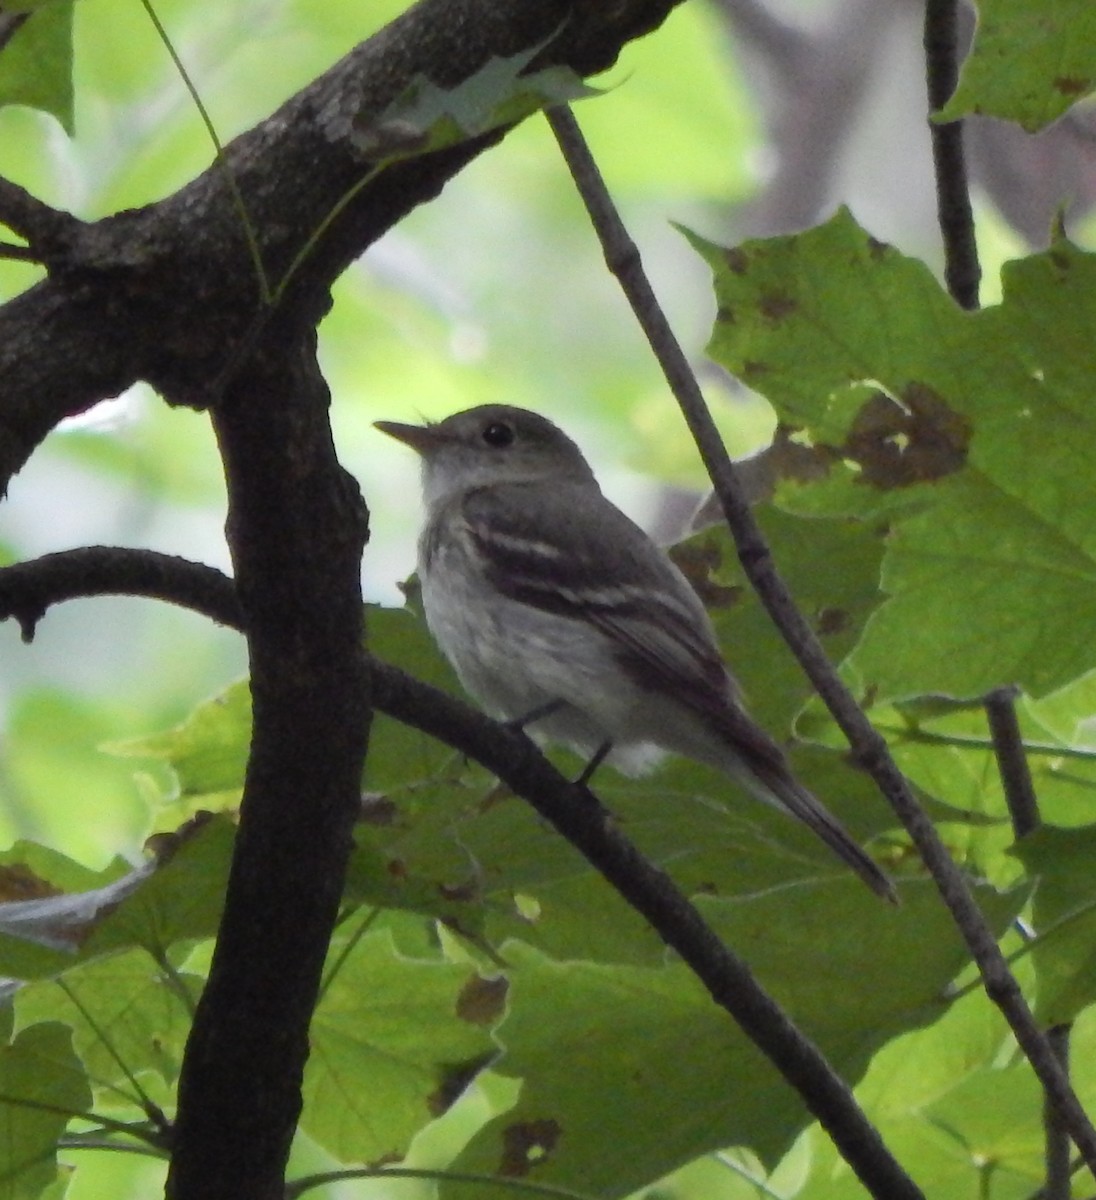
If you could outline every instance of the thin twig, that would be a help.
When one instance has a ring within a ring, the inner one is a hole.
[[[608,265],[631,304],[673,391],[719,498],[743,568],[768,613],[846,737],[858,762],[871,774],[915,843],[981,972],[988,995],[1001,1010],[1045,1088],[1050,1092],[1089,1168],[1096,1174],[1096,1132],[1030,1009],[961,874],[894,761],[884,739],[873,727],[833,668],[815,634],[795,604],[775,565],[689,364],[653,294],[636,247],[616,211],[570,109],[558,107],[547,114],[595,227]]]
[[[878,730],[889,735],[889,739],[927,745],[950,746],[959,749],[983,752],[994,751],[994,743],[992,738],[958,734],[946,734],[911,725],[897,725],[881,721],[875,726]],[[1021,744],[1026,755],[1087,761],[1096,760],[1096,749],[1091,749],[1048,742],[1025,741]]]
[[[1071,1162],[1072,1146],[1068,1132],[1057,1108],[1048,1094],[1044,1093],[1043,1110],[1042,1114],[1045,1134],[1046,1181],[1044,1191],[1045,1200],[1070,1200],[1072,1193],[1071,1182],[1073,1167]],[[1047,1037],[1064,1071],[1068,1074],[1071,1029],[1070,1023],[1050,1027]]]
[[[211,117],[193,81],[150,0],[140,0],[143,6],[196,108],[214,149],[216,161],[223,173],[238,216],[255,273],[260,302],[264,305],[271,304],[271,290],[263,261],[261,247],[242,192]]]
[[[1016,709],[1019,688],[1011,685],[998,688],[986,695],[984,702],[999,770],[1015,836],[1020,839],[1035,831],[1042,824],[1037,798],[1027,759]],[[1043,1190],[1044,1200],[1069,1200],[1071,1193],[1071,1143],[1068,1131],[1050,1094],[1044,1091],[1043,1116],[1045,1144],[1046,1182]],[[1047,1039],[1063,1071],[1068,1074],[1071,1025],[1064,1023],[1047,1030]]]
[[[48,258],[69,249],[84,226],[82,222],[70,214],[47,205],[19,185],[0,176],[0,222],[27,241],[32,250],[38,251]]]
[[[728,950],[669,876],[648,862],[620,832],[593,793],[562,776],[528,738],[385,663],[370,658],[375,709],[443,741],[484,765],[558,830],[652,926],[794,1088],[839,1147],[872,1196],[882,1200],[923,1200],[922,1193],[892,1156],[842,1080],[755,979],[749,967]],[[118,592],[149,595],[202,612],[220,623],[242,629],[243,615],[231,579],[211,568],[149,551],[97,548],[54,554],[43,559],[0,569],[0,617],[29,611],[37,621],[53,602],[77,598],[79,579],[86,580],[91,595],[105,594],[113,575]],[[147,585],[151,578],[160,580],[156,594]]]
[[[1012,685],[996,689],[985,696],[984,703],[992,738],[992,742],[1015,836],[1020,838],[1034,831],[1041,824],[1037,800],[1015,707],[1015,700],[1020,691]]]
[[[0,258],[13,261],[23,261],[35,263],[40,263],[44,261],[42,255],[30,247],[12,243],[0,242]]]
[[[936,181],[938,216],[945,252],[945,282],[952,297],[964,308],[973,310],[979,307],[980,270],[963,147],[963,123],[959,120],[943,123],[932,120],[931,114],[942,108],[954,92],[958,77],[957,26],[958,0],[926,0],[923,41],[926,58],[929,122]]]

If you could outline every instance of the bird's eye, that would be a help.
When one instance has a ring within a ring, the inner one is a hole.
[[[515,434],[512,426],[503,422],[493,422],[484,428],[482,435],[484,442],[493,447],[502,448],[512,444]]]

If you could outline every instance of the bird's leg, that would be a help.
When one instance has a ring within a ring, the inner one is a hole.
[[[507,728],[516,732],[524,732],[526,726],[554,713],[564,706],[565,701],[557,698],[535,708],[521,717],[503,722]]]
[[[575,782],[577,786],[585,787],[596,770],[612,749],[613,744],[612,740],[605,740],[597,749]]]

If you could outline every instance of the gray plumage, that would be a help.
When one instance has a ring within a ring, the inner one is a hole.
[[[380,421],[377,426],[421,453],[427,518],[419,543],[419,574],[428,626],[468,691],[495,717],[515,722],[555,705],[551,712],[528,722],[528,732],[539,741],[564,743],[590,758],[612,743],[607,760],[625,773],[641,773],[668,751],[714,766],[737,780],[756,797],[785,810],[806,824],[879,894],[894,900],[891,881],[815,797],[793,778],[781,748],[746,714],[737,685],[721,658],[707,612],[683,574],[640,528],[605,498],[578,447],[556,426],[533,412],[489,404],[422,427]]]

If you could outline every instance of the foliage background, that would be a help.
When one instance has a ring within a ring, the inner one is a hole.
[[[686,1111],[700,1114],[681,1145],[743,1143],[751,1150],[700,1158],[656,1194],[717,1200],[759,1195],[760,1160],[779,1157],[798,1122],[784,1091],[749,1062],[757,1124],[717,1090],[696,1092],[696,1053],[708,1060],[721,1034],[687,981],[664,970],[655,945],[561,848],[547,852],[535,820],[504,805],[484,819],[467,820],[467,800],[489,786],[473,772],[463,794],[447,789],[448,756],[380,729],[368,784],[409,804],[408,829],[365,837],[357,877],[362,902],[399,904],[353,945],[317,1022],[324,1035],[308,1097],[314,1114],[295,1161],[297,1174],[330,1164],[329,1154],[376,1159],[419,1127],[436,1054],[458,1064],[489,1050],[488,1026],[449,1031],[441,1018],[467,986],[476,951],[454,936],[434,962],[419,924],[397,909],[424,907],[429,883],[457,878],[463,861],[495,873],[469,933],[493,946],[528,929],[501,898],[517,892],[552,910],[531,948],[514,948],[512,1059],[418,1137],[410,1162],[442,1165],[530,1078],[514,1112],[528,1117],[572,1095],[576,1062],[617,1081],[620,1156],[589,1154],[581,1170],[590,1190],[646,1180],[662,1158],[636,1156],[627,1131],[674,1126]],[[530,120],[390,234],[341,280],[321,340],[341,457],[363,480],[375,532],[364,566],[367,595],[392,604],[411,563],[417,516],[408,460],[370,429],[376,417],[437,416],[492,399],[539,409],[565,425],[588,448],[611,495],[663,535],[678,531],[701,474],[660,378],[609,277],[543,121]],[[941,996],[964,962],[921,881],[909,885],[897,962],[878,952],[865,990],[850,997],[844,981],[865,947],[885,944],[897,928],[824,870],[793,906],[737,903],[771,877],[773,840],[786,847],[788,879],[820,871],[807,843],[745,808],[712,815],[705,781],[682,768],[644,790],[608,784],[604,794],[648,851],[698,892],[733,852],[738,874],[706,908],[712,922],[777,982],[794,976],[825,939],[815,998],[798,1014],[852,1074],[870,1065],[859,1095],[932,1195],[1031,1196],[1041,1175],[1039,1096],[997,1018],[976,992],[944,1011]],[[241,640],[192,617],[139,601],[108,600],[53,612],[29,651],[3,628],[0,841],[35,840],[99,871],[193,809],[231,800],[232,767],[211,781],[205,743],[185,762],[183,738],[144,743],[137,782],[132,758],[103,755],[99,747],[168,730],[244,670]],[[707,268],[670,221],[725,244],[769,229],[754,202],[777,173],[771,109],[759,101],[757,53],[729,33],[722,5],[684,4],[657,34],[632,46],[578,114],[678,332],[698,358],[716,315]],[[95,542],[148,546],[228,566],[220,525],[225,494],[207,421],[135,391],[55,434],[13,484],[0,532],[9,559]],[[208,165],[209,139],[145,12],[134,0],[82,0],[75,8],[75,138],[37,111],[0,108],[2,172],[43,198],[89,219],[163,196]],[[209,12],[178,2],[157,7],[224,139],[248,127],[403,6],[341,3],[240,0]],[[874,235],[936,266],[932,187],[923,120],[917,6],[895,6],[817,216],[841,200]],[[877,710],[913,780],[940,801],[953,848],[1003,887],[1020,879],[991,758],[983,743],[961,748],[945,740],[985,738],[978,707],[927,713],[905,705]],[[1049,851],[1050,831],[1024,857],[1062,882],[1039,893],[1046,923],[1079,913],[1042,955],[1062,986],[1038,993],[1048,1019],[1073,1018],[1077,1087],[1093,1099],[1091,983],[1085,970],[1085,857]],[[854,624],[834,653],[844,656],[877,606],[881,544],[869,527],[823,524],[810,539],[777,508],[766,518],[776,545],[794,553],[802,594],[821,576],[819,605],[832,604],[836,562]],[[748,601],[721,622],[761,718],[787,725],[807,698],[779,649]],[[873,679],[905,641],[914,664],[932,665],[933,629],[917,622],[915,518],[902,525],[914,553],[889,559],[886,590],[906,591],[915,612],[861,647],[849,668]],[[385,1014],[411,992],[422,999],[421,1024],[454,1039],[444,1048],[398,1044],[407,1111],[375,1129],[375,1109],[346,1100],[375,1092],[380,1067],[407,1032]],[[1052,679],[1025,680],[1050,696],[1024,712],[1031,737],[1083,746],[1092,684],[1064,666]],[[811,1130],[784,1156],[767,1185],[783,1195],[842,1197],[857,1187]],[[710,368],[704,378],[736,454],[766,443],[774,422],[770,408]],[[1066,827],[1091,823],[1091,763],[1036,760],[1050,819]],[[886,831],[890,819],[823,748],[801,759],[862,835]],[[104,1154],[75,1174],[70,1196],[146,1194],[158,1169]],[[132,995],[148,969],[138,950],[80,967],[80,995]],[[1023,242],[984,195],[977,197],[987,299],[998,296],[997,265]],[[405,618],[376,617],[378,648],[429,675],[440,670]],[[642,1031],[668,1026],[651,1059],[679,1070],[650,1077],[619,1052],[619,1029],[630,1020]],[[198,973],[217,905],[197,906],[174,970]],[[784,509],[848,512],[848,497],[834,493],[782,493]],[[21,1002],[19,1024],[72,1015],[43,987]],[[410,878],[400,896],[379,894],[371,864],[396,855]],[[186,1020],[176,1011],[155,1023],[164,1056],[180,1054]],[[428,1183],[346,1184],[347,1194],[429,1194]],[[740,584],[723,543],[707,547],[719,587]],[[1024,889],[985,902],[1000,929],[1028,897]],[[0,299],[25,287],[32,270],[0,262]],[[886,701],[932,689],[932,670],[914,685],[897,670]],[[1046,427],[1046,444],[1091,445],[1086,433]],[[841,426],[842,413],[796,410],[814,430]],[[468,1168],[490,1165],[482,1133],[459,1159]],[[929,278],[903,260],[899,302]],[[971,645],[988,612],[973,595],[965,608]],[[822,744],[833,735],[810,710],[800,725]],[[902,331],[932,359],[932,327]],[[748,357],[782,352],[761,327]],[[200,868],[214,878],[223,861],[212,841]],[[889,386],[884,361],[871,361],[861,375]],[[936,493],[920,527],[932,552]],[[1083,512],[1088,484],[1065,466]],[[854,273],[845,291],[854,317],[861,294]],[[595,1097],[577,1120],[607,1120]],[[1047,302],[1034,283],[1020,293],[1039,309]],[[977,511],[959,493],[948,516]],[[828,931],[852,922],[844,950]],[[775,947],[764,935],[776,922],[788,932]],[[153,1064],[143,1064],[142,1082],[157,1095]],[[662,803],[669,789],[679,794],[672,821]],[[794,380],[775,402],[795,405]],[[165,807],[175,776],[184,793]]]

